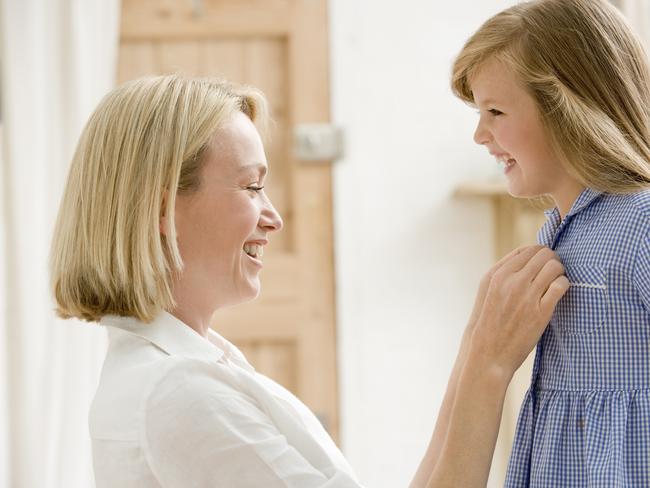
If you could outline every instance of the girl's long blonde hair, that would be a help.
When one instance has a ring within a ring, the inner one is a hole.
[[[170,75],[137,79],[120,86],[106,96],[95,110],[82,133],[72,161],[54,232],[51,250],[51,282],[59,316],[95,321],[107,314],[133,316],[148,323],[162,310],[173,306],[170,278],[182,269],[182,261],[177,247],[174,220],[176,192],[193,192],[199,187],[202,157],[211,139],[223,123],[239,110],[255,121],[266,122],[266,102],[257,90],[211,79],[194,79]],[[160,232],[160,219],[164,215],[169,233],[166,239]]]
[[[650,186],[650,73],[647,56],[641,43],[631,30],[620,12],[604,0],[535,0],[518,4],[490,18],[466,43],[453,64],[452,89],[458,97],[471,104],[475,102],[470,86],[473,77],[488,59],[497,59],[511,69],[535,100],[553,150],[570,174],[584,186],[611,193],[626,193]]]

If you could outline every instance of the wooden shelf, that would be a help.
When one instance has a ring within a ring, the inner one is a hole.
[[[487,179],[483,180],[467,181],[457,186],[453,194],[458,198],[472,198],[476,197],[485,198],[490,202],[493,209],[494,222],[493,235],[495,250],[495,259],[499,259],[516,247],[533,244],[536,242],[536,233],[545,220],[543,210],[549,206],[544,201],[513,197],[508,193],[505,180]]]
[[[504,180],[496,179],[467,181],[460,184],[454,191],[454,196],[459,197],[477,197],[509,196],[507,189],[506,183]]]

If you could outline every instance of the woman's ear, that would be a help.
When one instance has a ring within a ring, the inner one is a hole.
[[[162,235],[166,237],[168,236],[169,228],[168,230],[167,208],[168,194],[168,190],[164,190],[162,197],[161,208],[159,222],[159,230]]]

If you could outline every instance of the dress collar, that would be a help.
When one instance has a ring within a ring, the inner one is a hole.
[[[109,335],[111,335],[111,328],[119,329],[147,340],[163,351],[170,355],[210,361],[216,361],[229,360],[247,370],[254,371],[241,352],[232,344],[213,330],[209,328],[207,340],[196,331],[168,312],[163,311],[150,323],[145,323],[133,317],[124,317],[113,315],[106,315],[100,319],[100,324],[109,328]]]
[[[580,194],[573,204],[567,215],[562,219],[557,207],[544,211],[547,220],[541,229],[538,235],[538,240],[540,244],[553,248],[553,244],[561,228],[565,228],[568,222],[576,215],[593,203],[603,193],[590,188],[586,188]]]
[[[585,188],[580,194],[573,204],[571,208],[565,218],[572,217],[589,206],[589,205],[601,195],[602,195],[602,192],[589,188]],[[559,211],[556,206],[555,208],[547,210],[543,213],[548,217],[556,213],[559,220]]]

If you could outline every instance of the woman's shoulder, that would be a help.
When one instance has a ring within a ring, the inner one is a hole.
[[[114,365],[103,373],[89,413],[89,421],[93,437],[135,439],[142,419],[153,408],[162,408],[171,411],[182,411],[186,405],[205,400],[209,397],[212,402],[219,399],[223,402],[243,396],[237,386],[238,380],[230,369],[215,361],[211,362],[201,359],[170,355],[161,355],[151,360],[132,364]]]
[[[240,395],[240,386],[241,380],[235,370],[224,363],[197,358],[178,356],[169,356],[159,363],[159,372],[150,384],[146,395],[149,401],[153,398],[155,402],[170,397],[182,397],[188,399],[195,397],[228,397]]]

